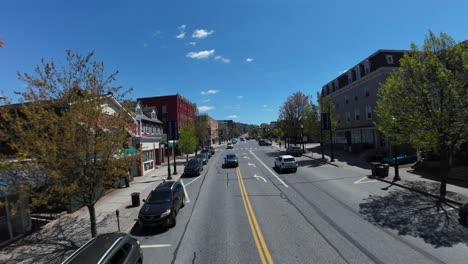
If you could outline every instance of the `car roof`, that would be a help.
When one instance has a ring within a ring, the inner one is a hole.
[[[289,155],[281,155],[280,157],[284,159],[287,158],[295,158],[293,156]]]
[[[226,156],[232,156],[230,155],[236,156],[238,156],[234,153],[227,153]]]
[[[166,181],[161,183],[153,189],[153,191],[155,190],[168,189],[172,189],[173,185],[177,182],[175,181]]]
[[[122,239],[128,235],[124,233],[108,233],[106,234],[102,234],[90,240],[76,251],[62,263],[68,264],[77,263],[98,263],[108,252],[113,246],[118,244]]]

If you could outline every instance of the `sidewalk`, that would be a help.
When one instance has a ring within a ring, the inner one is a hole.
[[[388,177],[383,178],[373,177],[376,179],[396,186],[427,195],[428,195],[438,199],[440,183],[438,181],[425,178],[412,172],[411,164],[407,164],[399,167],[399,175],[401,180],[396,182],[392,182],[395,172],[394,167],[390,167]],[[348,169],[361,174],[364,176],[371,176],[370,166],[367,162],[359,159],[356,154],[340,151],[335,151],[334,156],[335,161],[330,163],[329,149],[326,149],[324,157],[326,161],[322,160],[322,154],[310,151],[310,148],[316,147],[319,143],[305,144],[306,153],[303,156],[322,162],[336,166]],[[468,202],[468,189],[451,184],[447,184],[447,201],[457,205]],[[279,151],[285,151],[286,149],[283,144],[280,150],[279,144],[275,142],[272,146]]]
[[[43,226],[39,231],[35,232],[0,250],[0,263],[60,263],[75,250],[91,238],[89,214],[87,207],[84,207],[71,214],[67,214]],[[102,197],[95,206],[98,234],[112,232],[118,232],[118,227],[116,214],[116,210],[119,210],[119,217],[120,231],[128,233],[134,226],[138,217],[138,212],[143,204],[141,200],[146,198],[152,189],[162,182],[167,176],[167,162],[143,176],[135,177],[133,182],[131,182],[129,187],[115,190]],[[185,155],[176,157],[178,175],[172,175],[173,180],[179,179],[183,173],[186,158]],[[140,206],[132,208],[131,194],[135,192],[140,193]],[[171,159],[171,174],[173,171],[173,164]],[[194,154],[190,154],[188,159],[193,158]]]

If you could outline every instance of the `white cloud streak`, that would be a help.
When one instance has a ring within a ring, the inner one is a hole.
[[[217,56],[213,59],[218,60],[224,63],[230,63],[231,60],[227,58],[224,58],[223,56],[219,56],[219,55]]]
[[[198,29],[193,32],[192,37],[195,38],[201,39],[205,38],[214,33],[214,31],[213,30],[209,31],[208,31],[204,29]]]
[[[178,39],[183,39],[185,36],[185,32],[181,32],[180,34],[175,37]]]
[[[253,58],[246,58],[245,61],[249,63],[253,61]]]
[[[199,106],[198,109],[199,112],[204,112],[214,109],[214,107],[212,106]]]
[[[206,91],[202,91],[201,94],[204,95],[215,94],[219,92],[219,90],[208,90]]]
[[[178,27],[178,29],[182,31],[186,29],[186,25],[184,24]]]
[[[240,118],[236,115],[230,115],[225,118],[231,119],[235,119]]]
[[[194,59],[206,59],[213,55],[215,53],[215,49],[211,49],[213,50],[207,50],[196,52],[189,52],[186,56],[186,57]]]

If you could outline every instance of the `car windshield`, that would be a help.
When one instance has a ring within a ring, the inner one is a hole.
[[[236,155],[232,154],[228,154],[226,157],[226,159],[235,159],[236,157]]]
[[[156,204],[170,202],[171,200],[171,190],[154,190],[149,196],[147,200],[147,203],[150,204]]]
[[[284,158],[284,160],[283,158],[284,162],[293,162],[296,160],[293,158]]]
[[[187,165],[187,166],[194,167],[192,166],[197,166],[199,163],[199,161],[195,160],[190,160]]]

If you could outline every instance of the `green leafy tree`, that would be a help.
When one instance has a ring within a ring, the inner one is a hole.
[[[305,120],[306,120],[304,124],[304,134],[308,137],[309,141],[316,140],[320,138],[320,110],[319,106],[311,101],[305,110]]]
[[[29,196],[33,206],[51,206],[72,201],[80,206],[86,206],[89,210],[91,234],[94,238],[97,234],[96,223],[95,204],[104,193],[106,187],[115,186],[120,177],[126,175],[135,157],[124,155],[123,147],[128,141],[132,118],[120,105],[116,99],[122,99],[126,92],[122,92],[122,88],[112,85],[117,73],[106,75],[103,62],[92,61],[93,52],[84,56],[67,50],[66,65],[58,66],[53,62],[42,61],[33,74],[19,73],[19,79],[25,82],[27,86],[26,90],[17,93],[21,98],[19,107],[6,106],[2,108],[0,115],[4,121],[0,130],[14,133],[15,137],[9,142],[12,149],[16,152],[15,159],[28,160],[29,172],[36,170],[41,173],[30,174],[28,179],[18,185],[20,194]]]
[[[194,126],[195,130],[195,134],[197,138],[198,144],[203,147],[204,147],[206,141],[209,136],[209,132],[210,128],[209,127],[208,117],[205,113],[200,115],[196,115],[195,118],[195,124]]]
[[[192,125],[186,125],[185,127],[181,128],[179,137],[179,148],[181,152],[186,154],[186,159],[188,162],[188,156],[190,153],[194,153],[196,151],[197,143],[197,138],[195,135],[195,127]]]
[[[387,136],[393,144],[409,143],[416,148],[437,151],[440,155],[440,195],[443,200],[446,194],[446,180],[451,167],[451,163],[454,151],[457,147],[468,140],[468,43],[457,43],[446,34],[442,33],[437,37],[433,32],[429,32],[420,50],[415,44],[411,44],[411,51],[405,54],[401,60],[399,69],[394,72],[379,89],[378,94],[379,98],[375,111],[379,120],[377,128]]]

